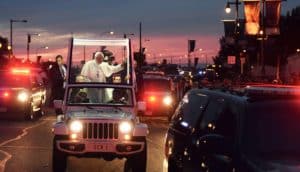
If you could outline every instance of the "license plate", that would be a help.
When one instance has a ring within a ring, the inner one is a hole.
[[[0,107],[0,112],[7,112],[7,108],[5,107]]]
[[[103,143],[93,143],[95,144],[90,144],[90,148],[92,151],[99,152],[107,152],[111,151],[111,146],[109,144]]]

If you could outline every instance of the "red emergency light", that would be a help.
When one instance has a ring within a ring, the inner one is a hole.
[[[25,68],[26,69],[23,69],[13,68],[12,71],[13,74],[24,74],[25,75],[30,74],[30,70]]]

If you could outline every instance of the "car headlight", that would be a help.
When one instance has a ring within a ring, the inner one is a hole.
[[[72,123],[71,121],[70,128],[71,132],[76,133],[81,132],[83,127],[82,123],[79,121],[73,121]]]
[[[23,102],[27,101],[29,96],[28,95],[26,92],[23,92],[19,93],[17,98],[18,98],[19,101]]]
[[[171,105],[172,101],[172,97],[168,96],[167,96],[163,98],[163,103],[168,106]]]
[[[122,133],[127,134],[131,132],[133,128],[131,123],[127,121],[123,121],[125,122],[121,122],[119,126],[119,131]]]

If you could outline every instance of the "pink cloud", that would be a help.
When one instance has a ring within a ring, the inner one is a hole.
[[[185,62],[187,59],[187,44],[189,39],[193,39],[196,40],[196,52],[190,57],[200,57],[200,62],[203,62],[203,57],[207,57],[209,63],[211,61],[211,57],[215,56],[218,52],[219,46],[219,37],[216,35],[179,35],[173,36],[169,35],[165,36],[160,36],[155,35],[151,36],[144,36],[142,46],[146,48],[147,59],[149,62],[163,59],[172,57],[173,62],[179,63],[180,62]],[[34,30],[42,32],[42,36],[38,39],[32,41],[31,46],[31,60],[35,61],[36,57],[36,51],[38,48],[38,55],[42,56],[44,60],[50,59],[54,60],[55,56],[59,54],[67,58],[68,50],[68,41],[71,36],[71,33],[63,34],[59,35],[51,32],[40,29],[36,29]],[[15,53],[18,58],[26,58],[26,37],[16,34],[14,37],[14,41],[16,49]],[[84,38],[97,39],[97,35],[90,33],[76,33],[74,36],[77,38]],[[132,51],[138,51],[139,47],[139,39],[135,37],[132,41]],[[41,49],[39,48],[45,45],[49,46],[49,50]],[[201,47],[202,51],[198,51]],[[149,40],[151,41],[144,41]]]

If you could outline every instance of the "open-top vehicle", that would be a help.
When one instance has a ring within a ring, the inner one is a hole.
[[[137,115],[137,111],[144,108],[142,103],[137,103],[135,95],[136,89],[136,84],[130,49],[130,39],[92,40],[76,39],[72,38],[70,42],[68,61],[67,82],[64,100],[54,100],[55,108],[61,109],[63,114],[58,116],[58,120],[54,125],[53,130],[54,134],[53,145],[53,171],[65,171],[67,166],[67,156],[88,157],[99,157],[109,161],[115,158],[126,158],[124,171],[132,171],[141,172],[146,171],[147,151],[147,147],[146,136],[148,132],[148,125],[139,122]]]

